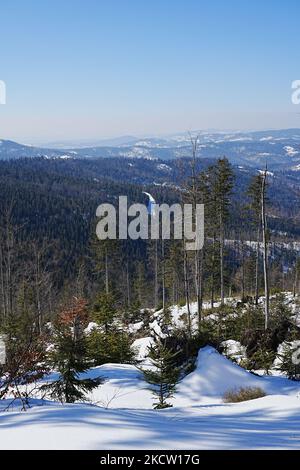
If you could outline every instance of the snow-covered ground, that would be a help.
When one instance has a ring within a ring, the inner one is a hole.
[[[209,346],[199,351],[196,369],[182,380],[173,399],[173,408],[159,411],[152,410],[152,395],[143,379],[141,372],[134,366],[118,364],[109,364],[92,369],[87,375],[94,377],[100,375],[107,378],[106,383],[98,388],[90,397],[93,404],[77,404],[63,405],[38,399],[33,400],[31,409],[22,413],[17,402],[10,411],[0,411],[0,449],[300,449],[300,384],[281,377],[258,377],[246,371],[223,356]],[[237,404],[224,404],[221,397],[225,391],[240,386],[259,386],[267,392],[267,397]],[[139,354],[142,359],[148,338],[138,340]],[[7,406],[8,401],[1,401],[2,410]]]
[[[299,397],[273,396],[233,405],[218,404],[197,406],[186,408],[173,408],[162,411],[105,409],[86,405],[63,405],[35,407],[25,413],[15,412],[7,412],[1,415],[0,434],[0,449],[300,449],[300,422]]]

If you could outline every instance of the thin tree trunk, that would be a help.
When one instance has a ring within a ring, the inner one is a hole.
[[[260,228],[258,225],[257,234],[257,244],[256,259],[256,263],[255,282],[255,303],[256,307],[258,305],[259,293],[259,264],[260,238]],[[261,221],[257,222],[260,223],[260,222]]]
[[[127,259],[126,268],[126,275],[127,293],[127,305],[129,308],[131,304],[130,287],[130,283],[129,268],[129,264]]]
[[[241,240],[241,244],[242,258],[242,301],[246,300],[245,299],[245,268],[244,251],[244,244],[243,240]]]
[[[6,317],[6,311],[5,292],[4,280],[3,265],[3,253],[2,246],[0,246],[0,267],[1,285],[1,290],[2,304],[2,308],[4,317]]]
[[[203,294],[204,296],[203,289],[203,269],[204,257],[204,253],[203,248],[200,253],[199,260],[199,288],[198,307],[198,328],[200,332],[201,326],[202,317],[203,301]]]
[[[295,299],[296,295],[296,292],[298,284],[298,267],[296,262],[295,271],[295,275],[293,287],[293,296]]]
[[[185,298],[187,307],[188,327],[188,331],[190,338],[191,336],[191,315],[190,306],[189,289],[188,270],[188,265],[187,252],[184,246],[184,254],[183,252],[184,260],[184,278]]]
[[[107,247],[105,250],[105,285],[106,293],[108,296],[109,292],[109,277],[108,262],[108,258]]]
[[[262,204],[262,224],[263,246],[263,254],[264,276],[265,298],[265,329],[269,328],[268,327],[269,319],[269,288],[268,265],[268,249],[267,245],[266,224],[266,220],[265,197],[266,181],[267,173],[266,169],[264,175],[262,179],[262,200],[261,198]]]
[[[200,251],[196,249],[195,254],[195,284],[196,296],[197,306],[198,322],[198,326],[200,325],[201,321],[202,308],[201,295],[201,289],[200,268],[200,262],[201,264],[200,257]]]
[[[154,300],[155,310],[157,310],[158,306],[158,240],[155,240],[155,275],[154,296]]]
[[[163,313],[165,310],[165,252],[164,245],[164,241],[162,238],[162,303]]]
[[[222,215],[220,215],[220,287],[221,305],[224,305],[224,229]]]
[[[211,277],[211,307],[213,310],[214,306],[214,278],[215,260],[215,232],[213,235],[213,243],[212,254],[212,258]]]

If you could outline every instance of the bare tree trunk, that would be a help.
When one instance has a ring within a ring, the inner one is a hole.
[[[165,310],[165,306],[166,308],[165,301],[165,263],[165,254],[164,239],[162,239],[162,303],[163,313]]]
[[[262,216],[262,224],[263,246],[263,254],[264,276],[265,298],[265,329],[267,329],[269,321],[269,288],[268,265],[268,248],[267,244],[266,223],[266,218],[265,197],[266,183],[267,173],[267,169],[266,169],[263,176],[262,181],[262,192],[261,196]]]
[[[190,303],[189,288],[188,269],[188,263],[187,252],[185,249],[185,245],[184,247],[183,253],[184,259],[184,283],[185,297],[187,309],[188,327],[188,331],[190,338],[191,336],[191,318]]]
[[[4,278],[3,265],[3,250],[1,245],[0,248],[0,267],[1,285],[1,291],[2,309],[3,316],[6,317],[6,311],[5,292]]]
[[[130,286],[129,266],[128,260],[127,259],[126,266],[126,275],[127,293],[127,306],[130,307],[131,303]]]
[[[141,264],[139,264],[138,273],[139,277],[138,288],[138,296],[139,304],[142,305],[142,283],[143,277],[142,268]]]
[[[220,289],[221,305],[224,305],[224,226],[223,221],[222,214],[220,214]]]
[[[7,219],[6,234],[6,281],[7,303],[7,309],[8,315],[11,315],[13,310],[12,305],[12,258],[13,240],[12,229],[8,220]]]
[[[179,294],[175,291],[177,291],[176,286],[177,288],[176,276],[176,272],[174,268],[173,267],[172,278],[172,295],[173,305],[177,304],[177,294]]]
[[[199,330],[200,328],[202,313],[202,285],[203,281],[202,274],[203,274],[202,267],[202,262],[201,255],[202,251],[196,250],[195,253],[195,281],[196,299],[197,303],[198,325]]]
[[[108,296],[109,292],[109,277],[108,260],[108,256],[107,247],[105,250],[105,285],[106,293]]]
[[[194,278],[196,298],[197,306],[198,324],[200,325],[201,321],[202,309],[202,296],[201,294],[203,279],[200,279],[200,250],[196,250],[194,256]],[[196,181],[196,160],[198,148],[199,141],[199,137],[194,138],[190,136],[192,147],[192,188],[191,192],[193,209],[194,215],[196,212],[196,208],[198,200],[197,186]],[[198,220],[194,220],[195,227]]]
[[[154,290],[154,304],[156,311],[158,307],[158,240],[155,240],[155,267],[154,265],[155,271]]]
[[[244,243],[242,239],[241,241],[241,251],[242,257],[241,255],[242,261],[242,301],[246,300],[245,299],[245,268],[244,251]]]
[[[42,327],[43,321],[42,316],[40,288],[40,278],[41,280],[40,274],[41,276],[40,269],[40,254],[37,249],[36,251],[35,249],[35,284],[36,298],[37,312],[38,324],[39,334],[43,333],[42,332]]]
[[[295,274],[293,286],[293,295],[294,299],[296,297],[296,293],[298,288],[298,266],[296,262],[295,269]]]
[[[215,232],[213,235],[213,245],[212,258],[211,277],[211,307],[213,310],[214,306],[214,291],[215,293],[214,284],[214,278],[215,260]]]
[[[260,228],[258,225],[257,234],[257,244],[256,259],[256,263],[255,282],[255,303],[256,307],[258,305],[259,293],[259,264],[260,238]]]

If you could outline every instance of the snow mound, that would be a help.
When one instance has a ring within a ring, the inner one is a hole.
[[[201,403],[222,402],[222,398],[225,392],[231,389],[243,387],[260,387],[268,394],[296,394],[299,390],[299,386],[292,382],[284,378],[278,377],[260,377],[252,374],[218,353],[214,348],[207,346],[199,351],[195,370],[183,379],[178,386],[174,401],[174,406],[193,406]]]

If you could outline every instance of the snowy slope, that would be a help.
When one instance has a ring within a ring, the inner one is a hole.
[[[252,374],[218,353],[214,348],[207,346],[199,351],[195,371],[186,376],[178,385],[176,393],[172,401],[173,407],[188,407],[200,404],[222,403],[224,393],[229,389],[241,387],[261,387],[269,395],[296,395],[300,390],[300,384],[281,377],[262,377]],[[91,369],[86,375],[88,377],[101,376],[106,379],[105,383],[90,394],[89,399],[92,403],[106,408],[151,409],[153,402],[153,396],[143,378],[142,372],[133,365],[119,364],[108,364]],[[146,348],[152,338],[140,338],[136,344],[140,344],[140,358],[143,359],[143,355],[147,353]],[[149,362],[145,361],[142,367],[149,367]]]
[[[0,449],[191,449],[242,449],[246,448],[269,449],[300,449],[300,384],[278,377],[257,377],[236,365],[209,346],[199,351],[196,370],[182,380],[173,401],[174,408],[158,411],[151,410],[152,397],[139,370],[135,366],[118,364],[109,364],[91,369],[86,375],[93,377],[100,375],[107,378],[106,383],[98,388],[90,397],[93,404],[77,404],[63,405],[35,400],[32,408],[22,413],[18,404],[10,411],[0,411]],[[270,395],[259,399],[237,404],[223,404],[222,397],[224,391],[237,386],[260,386]],[[149,338],[139,340],[141,359]],[[7,406],[7,400],[1,402],[2,410]]]
[[[86,375],[92,377],[102,376],[105,380],[104,384],[93,391],[89,396],[90,401],[94,404],[107,408],[124,408],[151,409],[153,401],[151,391],[147,389],[147,384],[143,379],[143,374],[134,365],[116,364],[107,364],[96,368],[95,368]]]

